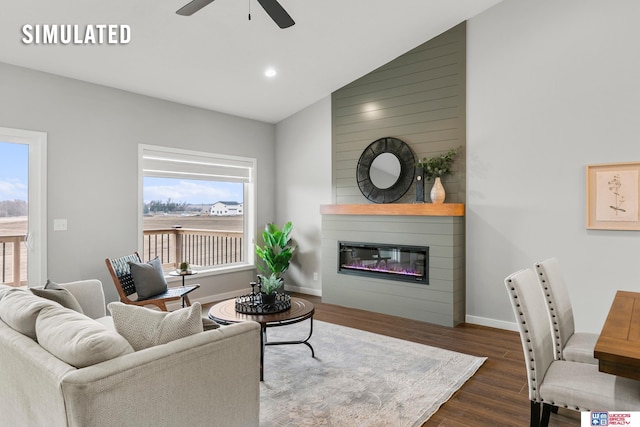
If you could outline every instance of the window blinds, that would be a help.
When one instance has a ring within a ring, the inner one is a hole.
[[[164,177],[235,182],[252,183],[254,178],[255,159],[206,153],[153,146],[141,146],[142,152],[142,168],[144,176]]]

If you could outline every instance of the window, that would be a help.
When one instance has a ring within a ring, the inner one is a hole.
[[[2,212],[0,220],[0,262],[2,270],[0,274],[0,282],[18,285],[41,286],[47,278],[46,199],[46,133],[0,127],[0,208]]]
[[[145,262],[159,256],[165,271],[176,269],[181,262],[188,262],[192,269],[200,271],[217,271],[253,267],[254,261],[252,246],[255,224],[254,182],[256,159],[221,155],[148,145],[140,145],[141,181],[141,221],[140,226],[142,241],[140,253]]]

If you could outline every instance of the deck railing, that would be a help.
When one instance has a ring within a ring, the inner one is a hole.
[[[243,247],[244,243],[243,232],[223,231],[177,228],[169,229],[144,230],[144,247],[142,257],[145,261],[158,257],[165,268],[178,268],[179,263],[185,261],[196,267],[204,267],[237,263],[245,261]]]
[[[0,283],[16,286],[26,285],[27,281],[27,248],[20,243],[25,241],[26,235],[6,235],[0,237],[0,262],[1,264]]]
[[[203,267],[238,263],[244,261],[244,254],[243,247],[244,243],[243,232],[221,231],[194,229],[173,228],[169,229],[144,230],[144,251],[142,257],[145,261],[159,257],[165,269],[177,269],[180,262],[185,261],[196,267]],[[0,237],[0,283],[16,286],[27,285],[27,247],[21,243],[25,241],[26,235],[8,235]]]

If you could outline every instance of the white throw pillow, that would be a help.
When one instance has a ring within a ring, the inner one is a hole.
[[[136,351],[165,343],[201,332],[203,332],[203,327],[201,313],[201,304],[197,301],[190,307],[183,308],[172,312],[165,312],[119,302],[111,302],[107,307],[111,313],[116,331],[126,339]]]
[[[13,329],[35,340],[36,340],[36,319],[41,310],[47,307],[61,307],[58,303],[34,295],[29,291],[8,291],[0,301],[0,318]]]
[[[92,365],[134,352],[130,344],[124,338],[114,331],[109,329],[95,320],[73,310],[59,306],[43,308],[37,317],[36,324],[36,332],[39,344],[45,349],[59,359],[77,368],[81,368]]]

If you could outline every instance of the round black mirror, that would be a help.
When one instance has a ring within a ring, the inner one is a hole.
[[[391,203],[401,198],[408,190],[413,182],[415,163],[414,153],[408,145],[399,139],[391,137],[386,137],[377,140],[370,144],[363,152],[358,162],[357,171],[357,178],[359,189],[367,199],[375,203]]]

